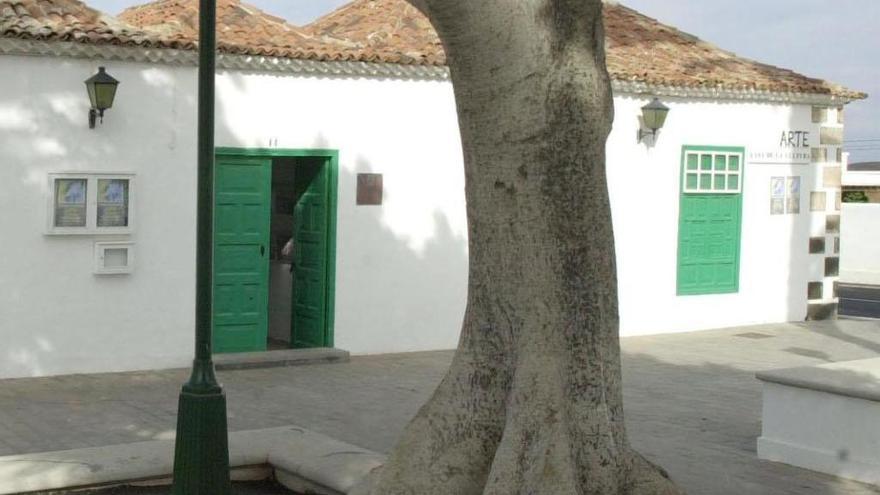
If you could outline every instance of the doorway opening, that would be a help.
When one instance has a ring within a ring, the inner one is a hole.
[[[214,352],[227,353],[333,346],[333,323],[335,291],[335,248],[336,228],[337,152],[324,150],[274,150],[222,149],[217,152],[215,187],[214,334]]]

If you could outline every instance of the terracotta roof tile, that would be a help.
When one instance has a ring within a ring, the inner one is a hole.
[[[173,45],[155,36],[126,24],[89,7],[79,0],[0,0],[0,37],[40,40],[50,40],[119,45]]]
[[[364,53],[389,63],[400,63],[442,66],[446,64],[446,56],[439,38],[427,18],[404,0],[372,0],[368,1],[356,0],[319,19],[305,28],[305,32],[314,36],[337,38],[353,43]]]
[[[672,86],[821,94],[830,94],[847,98],[864,98],[866,95],[823,80],[808,77],[789,70],[764,64],[738,56],[688,34],[666,25],[624,6],[605,4],[605,15],[607,63],[610,74],[616,79]]]
[[[283,19],[272,15],[239,0],[217,0],[217,26],[218,48],[222,52],[247,55],[259,55],[322,61],[343,60],[363,60],[354,44],[326,37],[319,38],[306,34],[304,30],[289,23]],[[163,37],[176,39],[196,47],[198,42],[198,0],[158,0],[153,2],[125,9],[119,16],[121,20]]]
[[[270,15],[254,7],[236,0],[217,0],[218,38],[227,43],[245,46],[267,44],[265,43],[283,45],[292,40],[307,38],[300,29],[288,23],[284,19]],[[180,36],[192,40],[198,39],[199,19],[199,0],[160,0],[155,2],[126,9],[119,16],[120,20],[138,27],[164,34]]]
[[[826,94],[849,98],[863,98],[867,95],[818,79],[810,78],[789,70],[766,65],[740,57],[616,3],[606,3],[604,11],[606,31],[607,66],[612,77],[618,80],[679,87]],[[305,27],[308,34],[336,37],[354,43],[365,51],[389,62],[445,65],[445,55],[438,37],[426,18],[404,0],[355,0]]]
[[[445,53],[437,35],[426,18],[404,0],[355,0],[301,29],[238,0],[218,0],[218,48],[225,53],[268,56],[319,61],[356,61],[431,66],[446,65]],[[608,69],[615,80],[677,87],[824,94],[853,99],[864,98],[865,94],[849,90],[841,86],[736,56],[621,5],[610,3],[605,5]],[[0,0],[0,37],[67,41],[96,44],[129,45],[196,50],[198,38],[198,0],[161,0],[128,9],[117,19],[90,8],[78,0]]]

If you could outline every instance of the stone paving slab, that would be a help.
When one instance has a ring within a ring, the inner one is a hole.
[[[755,442],[760,433],[761,390],[754,373],[767,370],[880,356],[880,323],[869,321],[841,321],[761,326],[682,334],[623,339],[624,395],[629,432],[633,444],[655,462],[661,463],[690,494],[842,495],[880,494],[880,489],[757,459]],[[350,363],[219,372],[228,396],[230,430],[235,431],[269,428],[294,424],[378,452],[388,452],[408,420],[430,395],[451,361],[451,351],[351,358]],[[169,438],[173,437],[178,391],[189,374],[185,369],[153,372],[71,376],[0,381],[0,455],[24,454]]]

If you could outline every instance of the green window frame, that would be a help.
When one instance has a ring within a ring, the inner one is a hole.
[[[680,197],[677,272],[677,295],[682,296],[737,293],[739,288],[742,220],[742,203],[745,172],[745,148],[724,146],[697,146],[687,145],[682,148],[680,175]]]
[[[744,153],[741,149],[734,149],[685,147],[684,154],[683,192],[688,193],[729,194],[737,194],[742,192],[742,173]]]

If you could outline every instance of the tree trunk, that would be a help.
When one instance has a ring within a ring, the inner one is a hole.
[[[662,470],[647,462],[630,448],[624,427],[619,349],[616,274],[611,216],[605,173],[605,144],[614,114],[605,58],[601,0],[410,0],[428,16],[443,40],[455,89],[465,161],[470,260],[468,301],[459,347],[450,370],[431,399],[408,426],[371,491],[374,495],[679,494]]]

